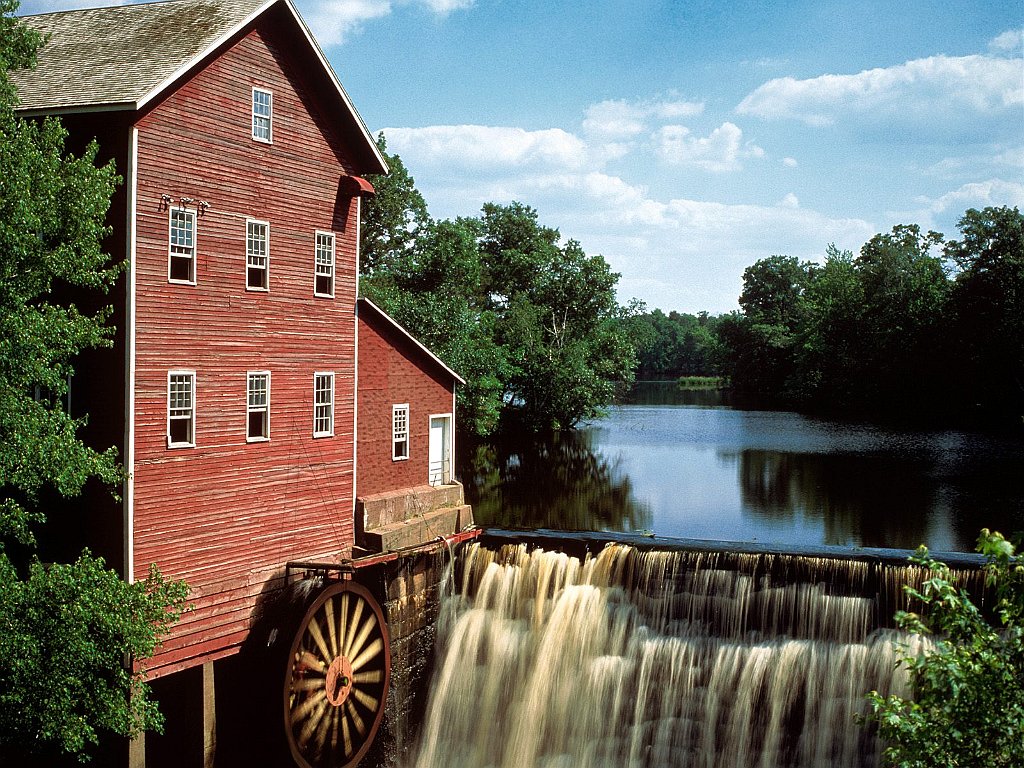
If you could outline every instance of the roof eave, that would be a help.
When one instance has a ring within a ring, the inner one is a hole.
[[[104,112],[130,112],[137,109],[137,102],[127,102],[94,103],[88,104],[70,105],[55,107],[16,107],[15,112],[21,117],[28,118]]]

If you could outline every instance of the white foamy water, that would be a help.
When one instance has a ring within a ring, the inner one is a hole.
[[[851,768],[876,765],[879,747],[871,734],[855,722],[868,690],[907,693],[903,672],[895,670],[894,640],[919,644],[921,640],[875,629],[875,600],[857,596],[870,579],[866,564],[804,557],[645,552],[616,544],[583,561],[560,553],[507,546],[496,552],[474,544],[463,555],[461,591],[446,598],[439,627],[439,654],[417,755],[409,765],[419,768],[773,768]]]

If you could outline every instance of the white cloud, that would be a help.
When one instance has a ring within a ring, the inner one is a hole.
[[[795,158],[791,157],[784,157],[781,161],[786,167],[793,168],[798,167],[798,162]]]
[[[891,67],[866,70],[854,75],[826,75],[804,80],[787,77],[770,80],[746,96],[735,109],[738,113],[770,119],[795,119],[813,126],[831,125],[851,114],[882,120],[897,118],[918,120],[923,125],[939,116],[947,117],[963,113],[989,115],[1024,105],[1024,84],[1021,79],[1021,60],[972,55],[963,57],[934,56]]]
[[[947,157],[925,168],[924,172],[930,175],[949,179],[961,177],[966,174],[976,177],[984,172],[1004,172],[1008,169],[1017,172],[1024,169],[1024,146],[1006,147],[1007,148],[994,147],[982,153]]]
[[[360,30],[364,22],[384,17],[391,13],[393,4],[388,0],[317,0],[303,10],[303,15],[321,46],[327,47],[341,44],[352,34]]]
[[[582,126],[585,132],[608,140],[632,138],[644,132],[650,120],[661,121],[696,116],[703,112],[704,106],[702,102],[691,101],[674,98],[631,101],[623,100],[608,100],[589,106]]]
[[[589,157],[587,145],[576,136],[561,129],[529,131],[520,128],[471,125],[444,125],[419,128],[384,128],[389,150],[405,157],[414,158],[414,166],[447,173],[454,169],[494,172],[501,172],[532,167],[546,169],[581,169]]]
[[[740,161],[745,158],[763,156],[763,150],[751,142],[743,143],[742,130],[732,122],[725,122],[706,137],[694,137],[688,128],[678,125],[663,126],[654,135],[655,150],[659,157],[670,164],[696,167],[712,172],[723,172],[739,170],[742,166]]]
[[[1013,29],[1002,33],[989,42],[989,50],[995,52],[1012,52],[1021,53],[1024,46],[1024,29]]]
[[[300,10],[320,44],[325,47],[340,45],[353,35],[358,33],[366,22],[382,18],[390,14],[399,6],[418,6],[439,16],[445,16],[455,11],[470,8],[475,0],[393,0],[319,0],[299,0]]]
[[[1008,182],[1001,179],[992,179],[984,181],[968,183],[933,200],[926,197],[918,198],[921,202],[926,203],[931,213],[942,213],[952,210],[958,214],[970,207],[978,208],[989,206],[997,206],[1024,207],[1024,184],[1017,182]]]

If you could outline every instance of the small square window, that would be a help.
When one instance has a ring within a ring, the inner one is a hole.
[[[315,237],[315,281],[314,292],[316,296],[333,297],[334,293],[335,237],[333,233],[317,231]]]
[[[248,372],[247,377],[247,441],[253,442],[270,439],[270,372]]]
[[[170,371],[168,377],[167,447],[195,447],[195,373],[191,371]]]
[[[246,238],[246,290],[269,290],[269,223],[253,220],[248,220]]]
[[[253,87],[252,96],[252,139],[267,143],[272,143],[272,93],[268,90]]]
[[[328,437],[333,435],[334,417],[334,373],[314,373],[314,437]]]
[[[193,284],[196,282],[195,258],[196,252],[195,240],[196,230],[196,211],[178,208],[170,210],[169,227],[169,281]]]
[[[393,461],[409,459],[409,404],[393,405],[393,434],[392,438],[393,446]]]

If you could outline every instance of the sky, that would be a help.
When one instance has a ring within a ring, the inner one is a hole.
[[[521,202],[536,208],[540,221],[604,257],[620,277],[618,300],[640,299],[652,310],[721,313],[736,309],[744,268],[775,253],[821,261],[829,243],[856,252],[871,237],[898,224],[917,224],[955,239],[957,221],[969,207],[1024,206],[1024,4],[1017,0],[795,1],[701,0],[294,0],[372,133],[384,132],[389,153],[400,155],[435,219],[477,215],[485,202]],[[21,14],[75,7],[67,0],[27,0]]]

